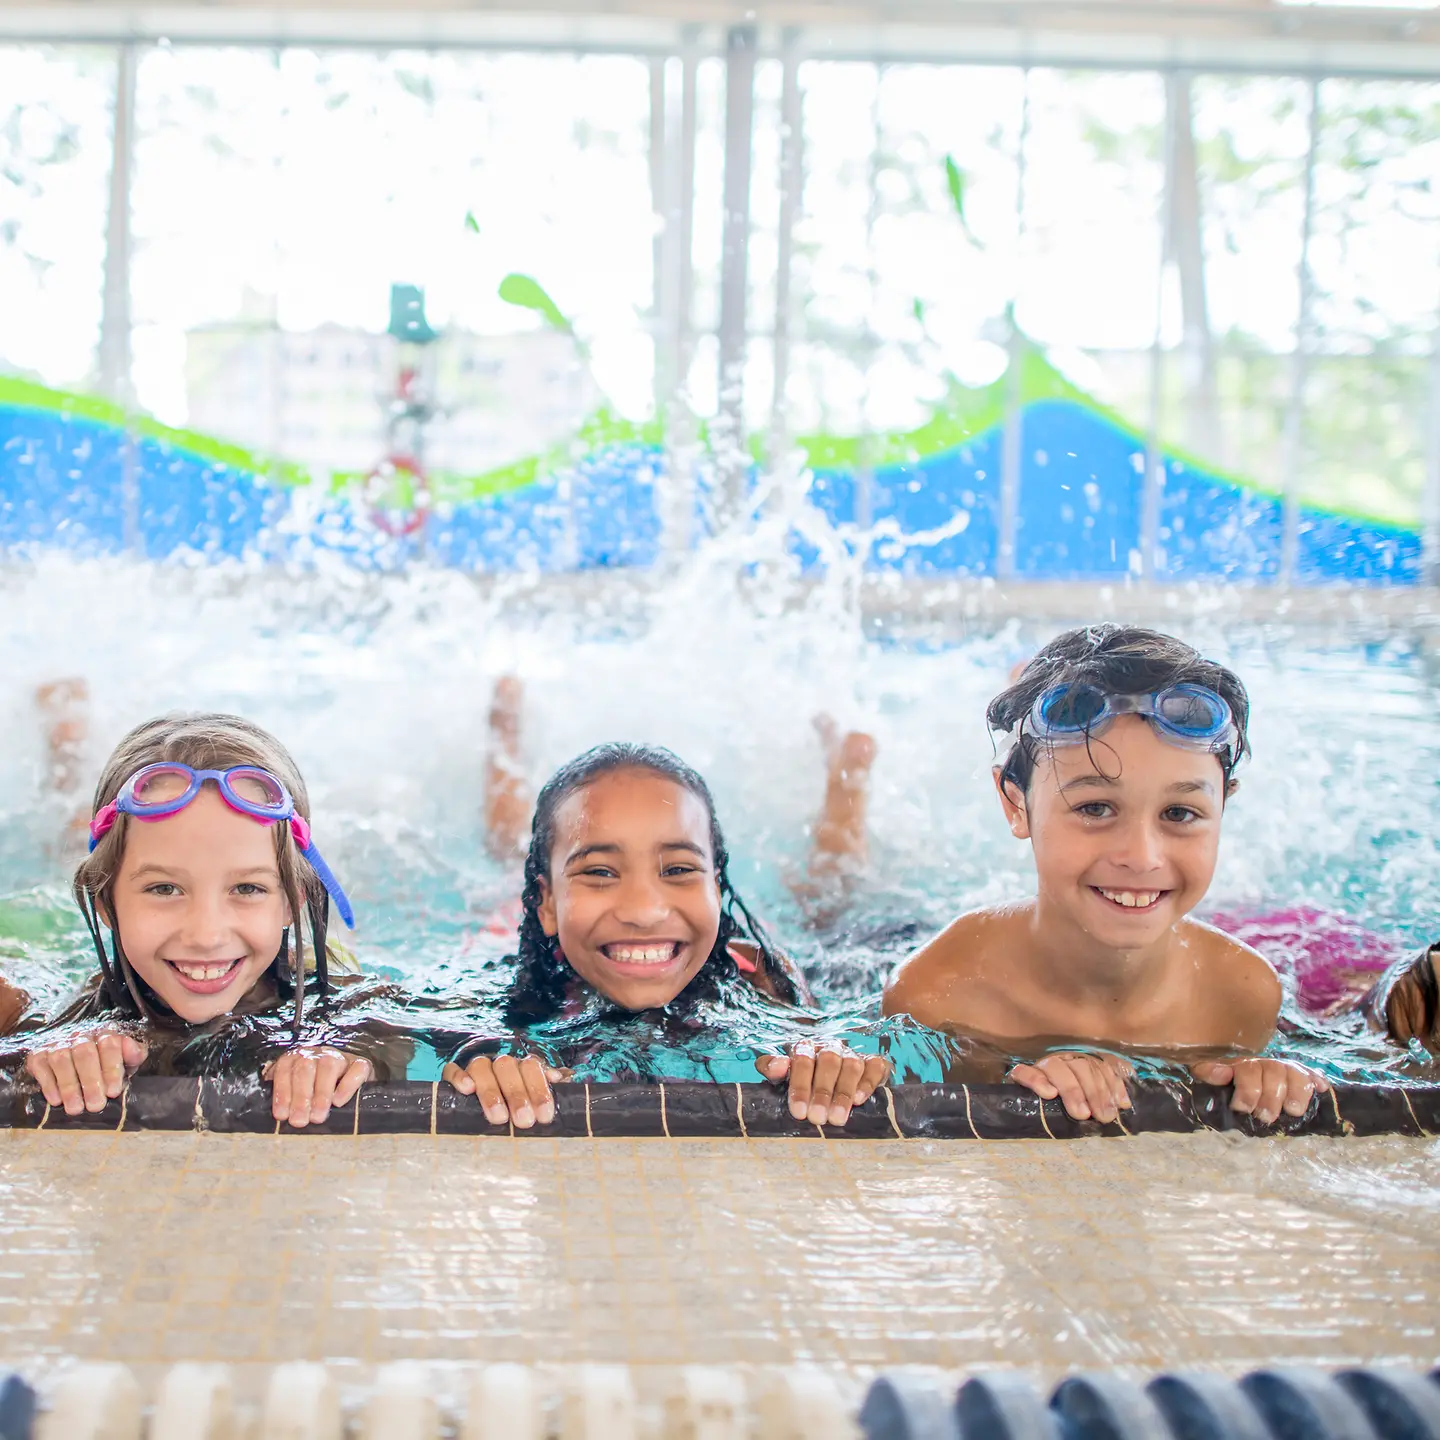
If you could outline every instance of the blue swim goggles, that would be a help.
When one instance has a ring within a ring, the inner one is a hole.
[[[288,821],[298,849],[317,874],[348,928],[354,928],[354,910],[338,881],[314,844],[307,820],[296,812],[293,797],[280,779],[262,767],[238,766],[223,770],[198,770],[179,762],[161,762],[142,767],[123,784],[114,801],[101,808],[90,824],[89,851],[93,851],[121,812],[143,822],[159,821],[180,811],[197,797],[206,781],[214,781],[222,799],[230,808],[265,825]]]
[[[1228,703],[1214,690],[1195,684],[1179,684],[1148,694],[1111,694],[1086,682],[1053,685],[1037,698],[1029,713],[1029,726],[1036,737],[1053,745],[1078,744],[1104,732],[1119,715],[1136,714],[1149,721],[1159,738],[1174,746],[1206,753],[1230,752],[1229,769],[1240,758],[1237,753],[1239,735]]]

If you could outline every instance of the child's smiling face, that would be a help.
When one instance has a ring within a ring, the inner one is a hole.
[[[1130,952],[1152,946],[1205,896],[1216,867],[1225,789],[1225,775],[1216,756],[1165,743],[1144,718],[1122,715],[1088,745],[1041,746],[1024,804],[1018,804],[1014,786],[1000,794],[1013,834],[1032,840],[1041,901],[1104,947]]]
[[[113,889],[114,916],[124,953],[137,974],[176,1015],[190,1023],[203,1023],[231,1011],[275,959],[290,917],[278,870],[273,826],[264,825],[229,808],[208,783],[192,803],[173,815],[156,822],[129,821],[123,858]]]
[[[720,902],[708,809],[701,798],[677,782],[645,770],[625,769],[601,775],[567,797],[556,810],[548,880],[543,883],[539,919],[546,934],[557,938],[565,960],[584,980],[623,1007],[634,1011],[666,1005],[685,988],[708,959],[719,931]]]

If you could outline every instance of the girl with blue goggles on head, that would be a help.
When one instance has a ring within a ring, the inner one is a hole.
[[[885,1013],[907,1013],[935,1027],[982,1037],[1020,1059],[1009,1077],[1044,1098],[1060,1097],[1073,1118],[1114,1121],[1128,1105],[1126,1051],[1182,1057],[1200,1081],[1234,1085],[1233,1107],[1266,1123],[1304,1111],[1327,1082],[1297,1064],[1260,1055],[1274,1036],[1282,992],[1276,972],[1257,951],[1190,916],[1210,886],[1217,862],[1223,812],[1247,749],[1248,697],[1238,677],[1171,636],[1107,623],[1067,632],[1047,643],[989,708],[988,718],[1006,748],[993,776],[1009,829],[1032,845],[1038,881],[1034,897],[965,914],[900,966],[885,992]]]
[[[297,1127],[325,1120],[331,1106],[346,1103],[367,1079],[403,1078],[410,1046],[398,1029],[359,1012],[376,988],[332,979],[327,934],[331,900],[347,925],[355,923],[349,900],[311,837],[305,784],[286,749],[267,732],[237,716],[202,714],[163,717],[135,728],[114,750],[96,790],[88,854],[75,873],[74,892],[95,945],[101,973],[49,1025],[28,1024],[26,1066],[50,1102],[73,1114],[98,1109],[121,1093],[128,1073],[205,1073],[249,1059],[261,1065],[273,1088],[273,1114]],[[305,1044],[307,1012],[313,1012],[315,1037],[324,1042]]]

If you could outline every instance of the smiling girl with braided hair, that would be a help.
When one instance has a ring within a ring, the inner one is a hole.
[[[727,850],[708,788],[701,776],[666,749],[629,744],[599,745],[560,768],[539,791],[526,863],[516,974],[501,1003],[503,1023],[529,1053],[515,1057],[516,1042],[474,1037],[457,1049],[444,1075],[461,1093],[476,1094],[490,1121],[526,1128],[555,1118],[549,1082],[563,1073],[532,1052],[585,1028],[604,1037],[606,1023],[649,1011],[665,1025],[724,1034],[728,1019],[810,1021],[798,1006],[810,1000],[803,978],[778,951],[729,882]],[[756,1069],[772,1082],[788,1079],[791,1114],[817,1123],[844,1124],[853,1105],[865,1103],[889,1074],[889,1062],[835,1044],[806,1040],[756,1059]]]

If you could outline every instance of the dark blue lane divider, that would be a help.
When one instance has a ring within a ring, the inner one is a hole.
[[[0,1371],[0,1440],[31,1440],[36,1408],[36,1396],[30,1386],[18,1376],[9,1372]]]
[[[1397,1369],[1353,1369],[1331,1374],[1304,1368],[1260,1369],[1237,1381],[1205,1373],[1164,1374],[1144,1384],[1105,1372],[1066,1378],[1046,1399],[1026,1379],[1006,1374],[970,1378],[954,1393],[904,1375],[883,1375],[872,1383],[858,1416],[865,1440],[1440,1440],[1440,1370],[1427,1376]]]

